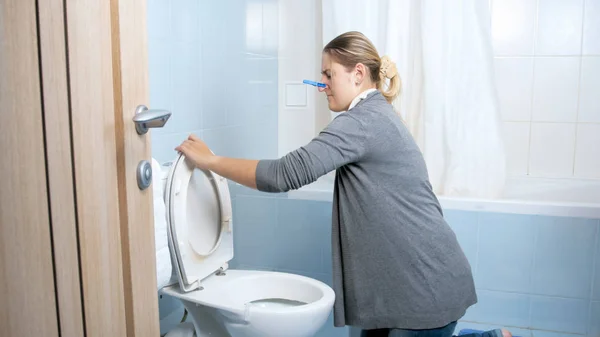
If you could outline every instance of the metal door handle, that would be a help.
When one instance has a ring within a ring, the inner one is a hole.
[[[145,105],[140,105],[136,108],[135,115],[133,118],[135,125],[137,133],[140,135],[147,133],[149,128],[160,128],[164,126],[171,115],[171,111],[155,109],[149,110]]]

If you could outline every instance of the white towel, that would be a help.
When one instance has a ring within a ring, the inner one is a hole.
[[[159,290],[164,287],[172,284],[176,282],[176,278],[174,277],[169,247],[168,244],[166,212],[163,196],[163,186],[161,166],[153,157],[152,160],[153,181],[154,215],[155,238],[156,256],[157,286]]]

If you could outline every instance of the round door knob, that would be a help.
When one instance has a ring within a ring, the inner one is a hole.
[[[152,168],[150,163],[146,160],[142,160],[138,165],[137,170],[137,183],[140,190],[144,190],[150,186],[152,182]]]

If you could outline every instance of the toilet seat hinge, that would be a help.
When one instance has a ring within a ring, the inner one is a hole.
[[[225,276],[226,274],[226,272],[225,272],[228,268],[228,264],[226,263],[216,271],[215,275],[218,276]]]

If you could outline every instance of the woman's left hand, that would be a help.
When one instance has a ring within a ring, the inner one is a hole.
[[[185,155],[187,160],[191,161],[197,168],[204,170],[209,170],[209,165],[211,160],[214,159],[214,155],[205,143],[196,136],[192,134],[179,146],[175,150],[180,152]]]

